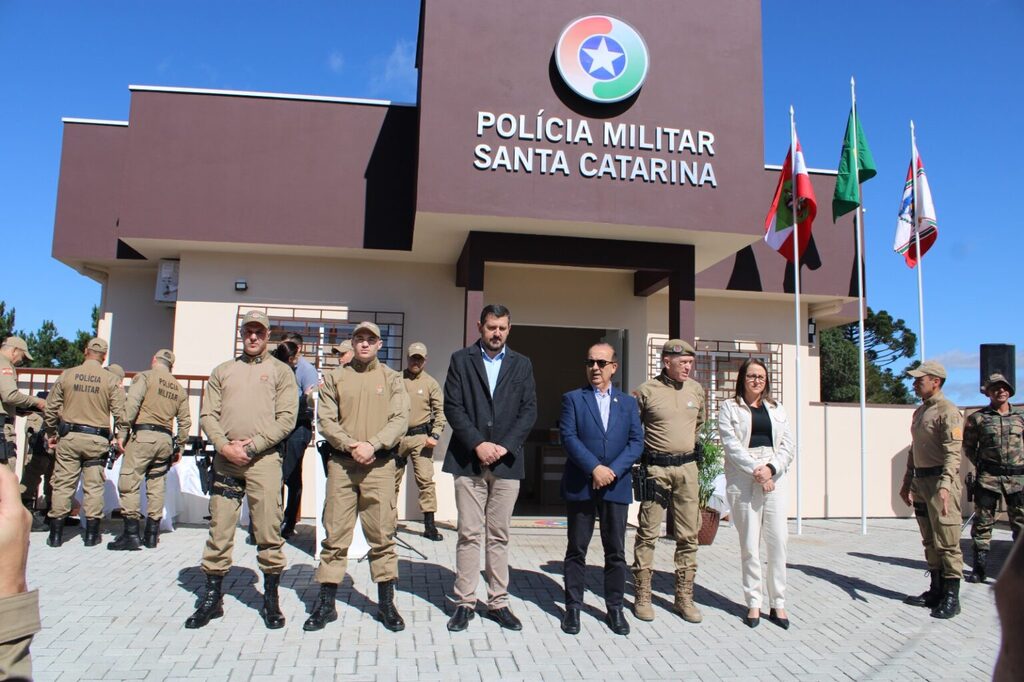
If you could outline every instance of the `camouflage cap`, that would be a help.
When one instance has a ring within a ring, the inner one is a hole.
[[[115,375],[119,380],[123,380],[125,376],[125,372],[124,368],[120,365],[115,363],[116,364],[111,364],[107,367],[107,371]]]
[[[167,349],[159,349],[154,355],[154,359],[162,360],[166,362],[171,365],[173,365],[175,361],[175,355],[171,350]]]
[[[353,352],[352,344],[350,340],[344,340],[339,344],[331,347],[331,352],[338,355],[342,355],[346,353]]]
[[[241,325],[244,328],[247,324],[254,323],[260,324],[260,325],[269,330],[270,326],[269,320],[265,312],[257,310],[251,310],[246,312],[242,320]]]
[[[416,356],[427,357],[427,347],[421,342],[415,342],[409,345],[407,354],[409,357]]]
[[[94,338],[89,340],[86,346],[86,350],[104,354],[108,353],[109,347],[107,341],[101,338]]]
[[[947,378],[947,373],[943,365],[935,361],[925,361],[919,365],[916,369],[908,370],[907,374],[912,377],[933,376],[938,377],[943,379]]]
[[[680,339],[671,339],[666,341],[662,348],[662,355],[686,355],[695,356],[695,351],[692,345]]]
[[[986,392],[996,385],[1003,384],[1008,388],[1011,398],[1015,393],[1014,385],[1001,373],[993,373],[988,376],[985,381],[983,387]]]
[[[359,323],[353,331],[353,337],[361,331],[369,331],[379,339],[381,336],[380,328],[375,323],[368,321],[364,321]]]
[[[30,361],[34,359],[30,353],[26,342],[24,339],[18,336],[10,336],[4,340],[3,345],[12,347],[23,351],[26,358]]]

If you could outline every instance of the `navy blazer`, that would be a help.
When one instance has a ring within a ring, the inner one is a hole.
[[[506,447],[508,453],[489,467],[497,478],[522,480],[525,476],[524,446],[537,418],[536,392],[532,364],[527,357],[508,348],[499,372],[493,397],[490,392],[480,346],[477,342],[452,354],[444,387],[444,413],[453,432],[443,466],[443,471],[455,475],[481,476],[483,468],[474,448],[486,440]]]
[[[591,499],[629,504],[633,501],[632,492],[631,467],[640,457],[643,451],[643,434],[637,402],[633,396],[612,388],[607,432],[603,425],[593,389],[590,385],[563,394],[559,425],[563,447],[568,455],[561,485],[563,498],[570,501],[585,501]],[[610,467],[616,475],[616,480],[605,488],[593,490],[592,471],[600,464]]]

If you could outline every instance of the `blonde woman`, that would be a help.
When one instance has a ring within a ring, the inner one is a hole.
[[[772,399],[767,368],[761,360],[750,357],[739,369],[734,397],[722,402],[719,409],[718,426],[724,452],[727,493],[733,519],[740,536],[743,591],[748,611],[743,621],[751,628],[759,625],[763,598],[760,547],[762,536],[766,543],[768,568],[766,582],[770,608],[769,620],[786,630],[790,622],[785,608],[788,489],[786,474],[794,458],[793,440],[785,412],[781,404]]]

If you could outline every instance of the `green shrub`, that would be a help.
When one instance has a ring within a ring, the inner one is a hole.
[[[707,507],[709,500],[715,489],[715,479],[724,472],[723,463],[723,450],[718,438],[717,420],[709,419],[703,424],[701,429],[698,433],[698,442],[703,445],[703,459],[699,467],[699,505],[702,509]]]

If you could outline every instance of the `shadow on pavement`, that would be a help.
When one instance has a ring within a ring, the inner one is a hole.
[[[926,562],[923,558],[914,559],[903,557],[896,557],[857,552],[847,552],[848,556],[884,563],[896,566],[900,566],[917,570],[924,571],[928,570]]]
[[[586,591],[590,592],[604,600],[604,571],[602,566],[592,565],[587,565],[586,569],[584,586]],[[562,582],[558,583],[559,595],[557,601],[563,605],[561,609],[556,609],[559,621],[564,613],[565,596],[564,591],[564,566],[563,561],[551,560],[539,567],[546,573],[559,576]],[[604,623],[605,611],[585,603],[581,608],[581,612],[589,615]]]
[[[788,569],[802,572],[809,576],[816,578],[841,588],[849,594],[852,600],[868,601],[861,593],[866,593],[891,599],[901,601],[906,597],[906,593],[898,592],[881,587],[857,577],[847,576],[825,568],[798,564],[789,564]]]
[[[223,580],[222,589],[224,595],[233,597],[250,608],[257,610],[262,606],[262,593],[255,588],[258,581],[256,572],[248,568],[233,566]],[[191,592],[195,598],[195,605],[197,608],[204,591],[206,576],[199,566],[190,566],[179,571],[178,578],[179,586],[184,590]]]
[[[404,558],[400,558],[398,562],[399,570],[399,578],[396,584],[396,590],[413,595],[431,604],[443,613],[447,614],[454,611],[453,600],[447,591],[454,585],[455,573],[449,568],[425,561],[416,561]],[[414,577],[413,566],[417,567]]]
[[[706,606],[730,614],[741,613],[745,616],[747,611],[745,606],[701,585],[700,580],[700,570],[698,569],[694,589],[694,601],[699,606]],[[659,606],[668,611],[673,611],[675,600],[675,573],[666,571],[654,570],[652,580],[652,604]],[[663,598],[659,593],[670,595],[670,599]]]

